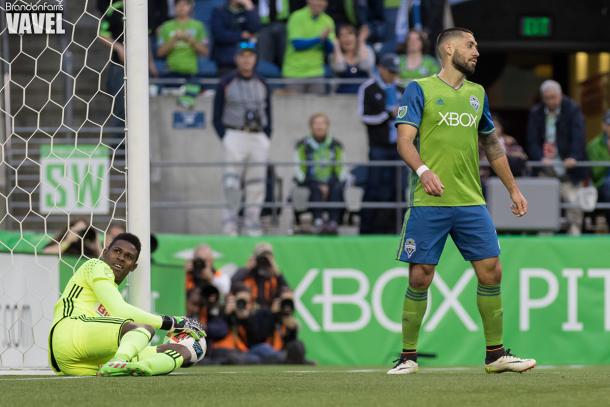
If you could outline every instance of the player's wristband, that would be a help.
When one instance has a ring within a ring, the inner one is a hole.
[[[164,330],[170,330],[173,328],[175,320],[173,317],[169,316],[162,316],[162,322],[161,329]]]
[[[426,165],[422,165],[418,168],[417,168],[416,172],[419,178],[420,177],[421,177],[424,172],[429,170],[429,169]]]

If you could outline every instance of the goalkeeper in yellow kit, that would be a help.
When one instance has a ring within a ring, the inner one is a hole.
[[[118,235],[102,253],[102,258],[89,260],[79,267],[67,284],[65,289],[55,306],[52,327],[49,334],[49,356],[51,368],[59,374],[76,375],[126,376],[130,375],[143,376],[167,374],[189,361],[189,350],[181,344],[164,344],[156,347],[148,346],[156,328],[176,332],[187,332],[197,340],[206,335],[198,321],[182,317],[160,316],[146,312],[125,302],[117,287],[136,266],[141,247],[139,239],[134,234],[124,233]]]

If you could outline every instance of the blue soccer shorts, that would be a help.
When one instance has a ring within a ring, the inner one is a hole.
[[[397,255],[397,259],[404,262],[437,265],[449,233],[465,260],[470,261],[480,260],[499,256],[500,250],[497,234],[486,205],[477,206],[436,207],[430,206],[417,206],[409,208],[406,214],[401,235],[401,240]]]

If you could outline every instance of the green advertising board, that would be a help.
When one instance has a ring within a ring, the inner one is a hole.
[[[308,356],[322,364],[367,365],[390,364],[401,348],[401,314],[408,273],[408,265],[394,260],[398,241],[395,237],[272,237],[264,239],[273,244],[277,261],[294,291],[301,329],[300,334],[308,349]],[[610,339],[610,238],[594,237],[506,237],[500,239],[502,249],[505,344],[518,354],[539,359],[539,363],[550,364],[610,363],[610,349],[606,345]],[[470,264],[464,260],[449,238],[429,295],[430,303],[420,337],[419,351],[434,356],[420,360],[422,364],[433,366],[481,364],[484,356],[484,341],[481,322],[476,305],[476,278]],[[201,242],[209,243],[216,253],[218,265],[228,270],[246,263],[257,240],[242,238],[160,235],[156,259],[165,263],[181,264],[180,257]]]
[[[401,348],[401,314],[408,273],[408,265],[394,260],[398,240],[394,237],[271,237],[264,239],[273,245],[277,262],[294,292],[300,327],[300,336],[306,344],[309,358],[321,364],[354,365],[389,365]],[[502,250],[505,344],[517,354],[535,358],[542,364],[602,364],[610,361],[610,261],[610,237],[500,237]],[[464,260],[449,239],[430,290],[428,311],[423,324],[418,350],[431,356],[419,360],[423,366],[481,365],[484,354],[484,341],[481,323],[476,304],[476,278],[470,264]],[[184,312],[184,262],[198,244],[207,243],[214,249],[217,266],[226,274],[245,264],[259,239],[160,234],[158,251],[154,254],[152,277],[155,312],[178,313]],[[2,232],[0,239],[6,249],[19,245],[20,240]],[[68,278],[71,266],[61,273],[63,279]],[[35,243],[37,236],[29,236]]]

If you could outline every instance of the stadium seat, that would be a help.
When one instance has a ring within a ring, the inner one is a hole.
[[[198,76],[200,77],[213,78],[217,76],[218,72],[216,63],[212,60],[206,57],[198,57],[198,69],[199,71]]]
[[[257,73],[265,78],[281,78],[282,76],[280,68],[276,65],[272,63],[267,61],[259,60],[257,64],[256,71]]]

